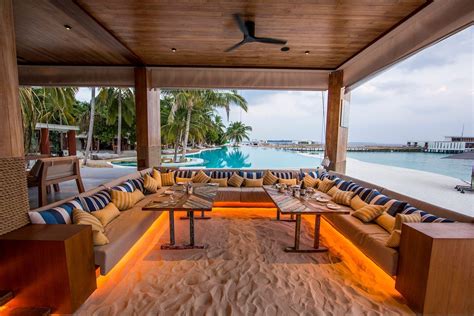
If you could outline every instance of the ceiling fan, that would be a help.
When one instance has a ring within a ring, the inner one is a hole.
[[[243,34],[243,40],[225,50],[225,52],[229,52],[236,49],[241,46],[245,44],[254,42],[268,44],[285,45],[288,41],[284,40],[272,38],[256,37],[255,34],[255,23],[252,21],[244,21],[239,14],[234,14],[233,16],[240,30]]]

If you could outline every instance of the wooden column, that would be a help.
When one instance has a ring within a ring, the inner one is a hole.
[[[14,29],[12,0],[0,0],[0,112],[2,116],[2,122],[0,126],[0,235],[20,227],[28,223],[27,213],[29,209],[25,171],[23,130],[19,97],[18,74],[16,60],[15,35]]]
[[[49,133],[49,129],[47,128],[41,128],[40,131],[40,153],[46,155],[50,155],[50,150]]]
[[[328,169],[345,174],[346,168],[346,157],[348,134],[348,128],[341,126],[342,122],[344,90],[343,87],[343,71],[336,71],[329,74],[328,91],[327,111],[326,134],[325,155],[329,158],[330,162]]]
[[[161,165],[161,146],[160,113],[160,90],[151,88],[151,70],[144,67],[135,68],[135,91],[136,113],[136,126],[137,148],[137,169],[140,170],[150,167]]]
[[[75,130],[69,130],[67,133],[67,139],[69,156],[75,156],[77,155],[76,142],[76,134]]]

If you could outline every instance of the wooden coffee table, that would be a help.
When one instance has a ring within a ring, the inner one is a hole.
[[[212,210],[213,202],[217,193],[218,186],[213,186],[206,184],[193,184],[193,194],[187,194],[183,186],[176,185],[167,189],[175,192],[172,196],[163,194],[159,196],[142,208],[143,211],[169,211],[169,217],[170,243],[161,245],[161,249],[173,250],[188,249],[202,249],[207,248],[207,245],[196,245],[194,235],[194,212],[208,212]],[[177,245],[175,241],[175,236],[174,213],[178,211],[184,211],[188,212],[190,235],[190,240],[189,244]]]
[[[264,189],[273,201],[281,214],[294,215],[296,216],[294,246],[285,248],[284,251],[288,252],[301,253],[324,252],[329,249],[320,246],[320,219],[322,214],[350,214],[350,208],[342,205],[341,208],[336,210],[329,209],[325,204],[317,202],[315,199],[305,200],[301,198],[296,198],[288,194],[283,193],[279,193],[277,189],[270,186],[264,186]],[[315,222],[314,241],[313,248],[309,249],[300,249],[300,242],[301,219],[301,215],[315,215]]]

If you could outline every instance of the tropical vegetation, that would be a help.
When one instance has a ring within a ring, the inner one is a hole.
[[[249,140],[249,132],[252,131],[252,127],[246,125],[241,122],[234,122],[229,125],[229,126],[226,133],[226,136],[229,141],[233,142],[237,145],[239,145],[244,139]]]

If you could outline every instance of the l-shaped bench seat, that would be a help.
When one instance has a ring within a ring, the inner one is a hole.
[[[474,218],[426,203],[370,183],[358,180],[344,175],[331,172],[319,172],[314,169],[302,169],[300,170],[271,170],[274,174],[286,179],[291,178],[300,180],[305,174],[322,179],[328,177],[334,180],[340,190],[353,190],[362,198],[372,204],[392,203],[395,198],[399,203],[397,212],[422,212],[424,221],[442,221],[446,218],[456,221],[474,223]],[[95,263],[99,266],[102,275],[107,274],[120,260],[161,214],[160,212],[141,212],[141,207],[168,188],[163,186],[157,193],[148,195],[129,210],[124,211],[105,228],[105,233],[111,243],[94,247]],[[390,234],[381,227],[374,223],[365,223],[350,215],[325,215],[325,219],[385,271],[388,275],[396,275],[398,259],[398,249],[384,246]],[[78,207],[87,210],[91,208],[99,209],[108,203],[106,193],[109,188],[132,191],[138,189],[143,191],[143,177],[146,173],[150,173],[153,169],[149,169],[133,173],[105,184],[97,188],[83,193],[71,199],[60,201],[37,209],[30,212],[31,223],[42,224],[52,222],[62,224],[70,224],[72,209]],[[220,207],[254,207],[275,208],[274,204],[261,187],[220,187],[213,206]],[[236,169],[204,169],[207,174],[217,177],[227,177],[236,172],[242,172],[243,175],[251,177],[262,177],[264,170]],[[175,177],[190,177],[201,169],[175,170]],[[376,197],[369,201],[372,196]]]

